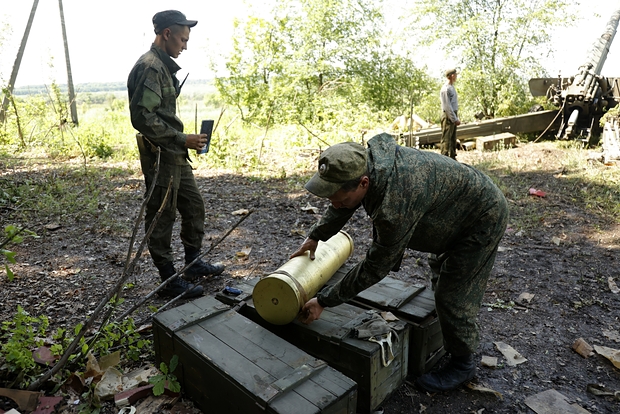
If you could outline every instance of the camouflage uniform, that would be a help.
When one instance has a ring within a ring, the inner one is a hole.
[[[507,203],[502,193],[487,176],[471,167],[435,153],[397,146],[392,136],[382,134],[368,141],[367,158],[370,186],[361,204],[373,221],[374,240],[364,259],[347,274],[342,281],[322,290],[316,298],[322,306],[335,306],[351,299],[358,293],[379,281],[398,265],[406,248],[436,254],[437,258],[432,266],[440,271],[435,293],[437,311],[443,333],[446,350],[454,355],[473,354],[479,343],[479,329],[476,321],[488,278],[494,262],[499,242],[505,231],[508,212]],[[340,230],[356,209],[336,209],[330,206],[319,222],[312,228],[309,235],[311,239],[325,241]]]
[[[149,228],[165,196],[167,187],[172,177],[173,182],[171,197],[152,234],[148,241],[149,249],[155,265],[159,268],[174,261],[171,246],[172,231],[177,208],[182,217],[181,232],[181,239],[186,251],[197,252],[201,249],[204,230],[205,207],[203,199],[197,187],[189,161],[188,151],[185,145],[187,136],[183,131],[183,123],[176,115],[176,99],[180,91],[179,82],[175,75],[180,68],[167,53],[153,44],[148,52],[141,56],[130,73],[127,84],[129,95],[131,119],[133,126],[140,132],[137,136],[142,170],[145,178],[147,189],[153,184],[156,160],[156,147],[161,148],[160,167],[155,189],[147,207],[145,222],[145,229]]]

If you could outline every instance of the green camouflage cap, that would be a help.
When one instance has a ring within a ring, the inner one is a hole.
[[[358,178],[367,172],[367,154],[365,149],[362,145],[352,142],[344,142],[332,146],[321,153],[318,163],[318,172],[306,183],[305,188],[310,192],[320,197],[326,198],[331,196],[339,190],[347,182]]]

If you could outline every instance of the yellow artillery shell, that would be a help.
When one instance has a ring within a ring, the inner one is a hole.
[[[254,288],[252,298],[256,309],[260,316],[268,322],[277,325],[284,325],[293,321],[305,303],[316,294],[351,255],[354,247],[352,238],[345,231],[341,231],[326,242],[319,241],[314,260],[309,259],[309,252],[302,256],[296,257],[291,259],[271,274],[261,279]]]

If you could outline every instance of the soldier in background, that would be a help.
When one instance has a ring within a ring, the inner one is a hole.
[[[169,182],[173,179],[171,196],[148,241],[149,251],[163,281],[176,273],[171,242],[173,226],[178,209],[182,219],[180,236],[184,247],[186,265],[199,257],[204,233],[205,208],[203,199],[199,191],[189,162],[188,149],[201,150],[206,144],[207,134],[184,134],[182,121],[176,116],[176,99],[180,92],[179,82],[175,75],[180,68],[172,58],[176,59],[187,46],[191,27],[198,23],[194,20],[187,20],[184,14],[175,10],[167,10],[155,14],[152,20],[156,37],[149,51],[140,57],[131,71],[127,83],[132,126],[140,132],[137,136],[141,165],[148,191],[155,184],[155,188],[146,208],[145,229],[149,228],[166,195]],[[201,296],[203,292],[202,286],[189,283],[177,277],[160,291],[161,295],[175,297],[184,292],[187,297]],[[200,259],[185,272],[183,277],[192,281],[202,276],[217,275],[223,272],[224,266],[220,264],[209,264]],[[154,179],[158,147],[162,150],[157,183]]]
[[[330,200],[331,204],[318,223],[311,228],[307,238],[291,258],[309,252],[312,260],[319,240],[326,241],[342,228],[359,207],[363,206],[373,223],[374,240],[364,259],[347,273],[340,282],[326,287],[304,305],[299,318],[304,324],[319,319],[324,308],[336,306],[352,299],[360,292],[381,280],[391,271],[397,271],[406,248],[434,254],[432,269],[437,272],[433,281],[437,314],[442,329],[446,351],[452,355],[450,361],[441,368],[421,376],[416,383],[425,390],[435,392],[453,389],[474,376],[476,368],[474,356],[480,340],[477,317],[500,241],[506,229],[508,209],[505,197],[489,177],[469,166],[432,152],[398,146],[389,134],[381,134],[369,140],[367,149],[356,143],[348,142],[331,146],[320,155],[318,171],[304,187],[311,193]]]
[[[456,160],[456,148],[457,144],[456,133],[457,126],[462,124],[458,117],[458,99],[456,91],[453,85],[456,81],[457,77],[457,69],[448,69],[445,73],[447,79],[440,92],[440,97],[442,112],[441,123],[442,131],[442,135],[440,143],[440,150],[442,154],[450,157]]]

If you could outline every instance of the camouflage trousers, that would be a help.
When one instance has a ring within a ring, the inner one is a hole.
[[[470,227],[471,231],[453,245],[450,250],[438,255],[431,254],[429,264],[433,273],[432,280],[435,293],[435,302],[446,351],[457,356],[474,353],[480,343],[480,328],[477,321],[479,312],[490,274],[495,261],[498,247],[507,225],[508,210],[506,200],[502,197],[497,208],[490,211]]]
[[[442,155],[448,156],[452,158],[456,158],[456,132],[457,128],[456,124],[451,121],[444,112],[441,119],[442,134],[440,144],[440,151]]]
[[[146,207],[145,232],[148,230],[165,198],[168,188],[158,183],[167,182],[173,177],[173,184],[170,195],[162,212],[148,241],[148,247],[155,266],[162,269],[167,263],[173,263],[174,259],[171,245],[173,226],[175,222],[177,209],[181,217],[181,226],[180,237],[186,252],[190,251],[194,252],[201,250],[204,231],[205,208],[203,198],[199,191],[190,165],[167,165],[161,170],[172,174],[165,180],[159,180]],[[148,191],[152,183],[151,174],[145,174],[145,179]]]

